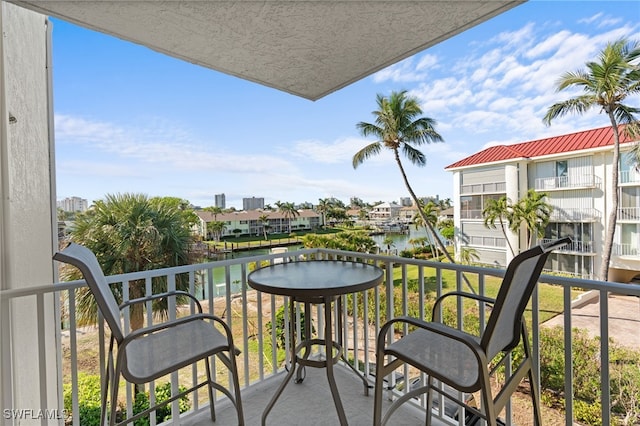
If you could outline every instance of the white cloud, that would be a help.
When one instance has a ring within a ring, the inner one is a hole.
[[[294,143],[293,150],[287,150],[296,157],[320,163],[329,164],[341,163],[346,161],[350,162],[354,154],[365,146],[373,142],[373,140],[368,140],[357,138],[345,138],[330,143],[314,140],[299,141]]]

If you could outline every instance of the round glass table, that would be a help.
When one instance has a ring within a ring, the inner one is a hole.
[[[276,264],[253,271],[248,276],[248,283],[250,287],[261,292],[290,297],[289,319],[295,318],[294,302],[300,302],[305,304],[304,340],[296,346],[295,326],[289,326],[290,336],[291,365],[287,375],[263,412],[262,422],[264,426],[267,416],[297,369],[296,384],[303,380],[303,367],[325,368],[332,395],[341,425],[346,425],[347,421],[334,377],[333,366],[340,358],[363,380],[366,395],[370,386],[366,379],[344,357],[342,345],[342,295],[368,290],[380,284],[383,280],[384,272],[376,266],[357,262],[332,260],[316,260]],[[311,339],[311,304],[324,304],[324,339]],[[326,360],[318,360],[308,359],[313,345],[324,345]],[[338,304],[336,319],[336,328],[337,336],[334,341],[332,326],[332,304],[335,300]]]

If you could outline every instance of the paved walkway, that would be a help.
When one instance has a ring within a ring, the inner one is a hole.
[[[640,349],[640,298],[632,296],[611,295],[608,300],[609,316],[609,336],[616,343],[628,347]],[[600,308],[599,299],[596,293],[592,293],[594,297],[585,297],[585,303],[580,304],[572,308],[571,327],[576,328],[586,329],[591,337],[600,336]],[[544,326],[564,326],[564,315],[561,314],[544,323]]]

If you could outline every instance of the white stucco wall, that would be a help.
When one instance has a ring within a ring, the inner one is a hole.
[[[0,198],[0,289],[11,289],[53,283],[55,277],[51,257],[57,244],[53,225],[55,218],[53,178],[52,125],[50,118],[50,83],[48,65],[48,25],[46,17],[5,2],[0,2],[0,112]],[[2,382],[1,414],[6,409],[58,409],[58,367],[56,343],[54,298],[45,296],[43,306],[37,307],[35,298],[15,301],[2,311],[2,366],[1,377]],[[23,419],[13,422],[20,425],[41,424],[41,420]],[[44,345],[38,345],[38,336],[44,336]],[[11,424],[12,420],[3,416],[3,424]],[[15,118],[15,122],[9,123],[9,115]]]

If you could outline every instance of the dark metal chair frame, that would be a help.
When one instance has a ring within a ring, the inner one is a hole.
[[[203,313],[201,305],[193,295],[182,291],[175,291],[151,295],[147,297],[130,300],[118,306],[94,253],[86,247],[71,242],[64,250],[53,255],[55,260],[73,265],[81,271],[111,332],[107,365],[102,391],[101,425],[105,425],[107,418],[107,395],[111,390],[109,425],[116,425],[117,402],[120,374],[127,381],[134,384],[144,384],[202,360],[205,365],[207,380],[175,395],[165,401],[124,420],[118,424],[126,424],[147,415],[159,407],[166,405],[203,386],[208,386],[211,419],[215,422],[214,388],[226,395],[236,408],[238,424],[244,424],[243,414],[237,368],[235,358],[240,352],[234,345],[231,329],[220,317]],[[185,296],[193,300],[197,309],[197,313],[145,327],[126,334],[122,330],[120,319],[122,310],[136,304],[179,296]],[[212,379],[210,359],[215,354],[230,371],[235,394]],[[114,366],[114,345],[118,347]],[[216,328],[215,323],[219,325],[225,333]]]
[[[491,426],[497,425],[497,416],[503,409],[523,378],[528,377],[533,405],[534,419],[537,425],[541,424],[540,401],[538,379],[533,366],[532,354],[523,317],[524,311],[535,287],[550,252],[571,242],[570,238],[562,238],[527,250],[516,256],[509,264],[496,299],[469,293],[456,291],[442,295],[436,300],[432,314],[433,321],[429,322],[410,317],[397,317],[384,324],[378,335],[377,346],[374,412],[374,426],[385,424],[393,412],[406,401],[426,392],[427,410],[427,425],[431,424],[432,399],[431,390],[436,391],[485,420]],[[489,321],[479,337],[440,323],[441,303],[448,297],[475,299],[481,305],[492,305]],[[383,378],[405,363],[427,374],[427,384],[403,395],[395,400],[382,419]],[[505,383],[494,398],[492,393],[490,378],[497,369],[510,359],[509,355],[519,344],[522,340],[524,348],[524,357],[510,377],[505,377]],[[481,410],[470,407],[438,389],[441,382],[462,393],[470,393],[481,391]],[[389,342],[396,324],[407,324],[415,329],[399,339]],[[489,371],[489,365],[500,353],[503,357]]]

